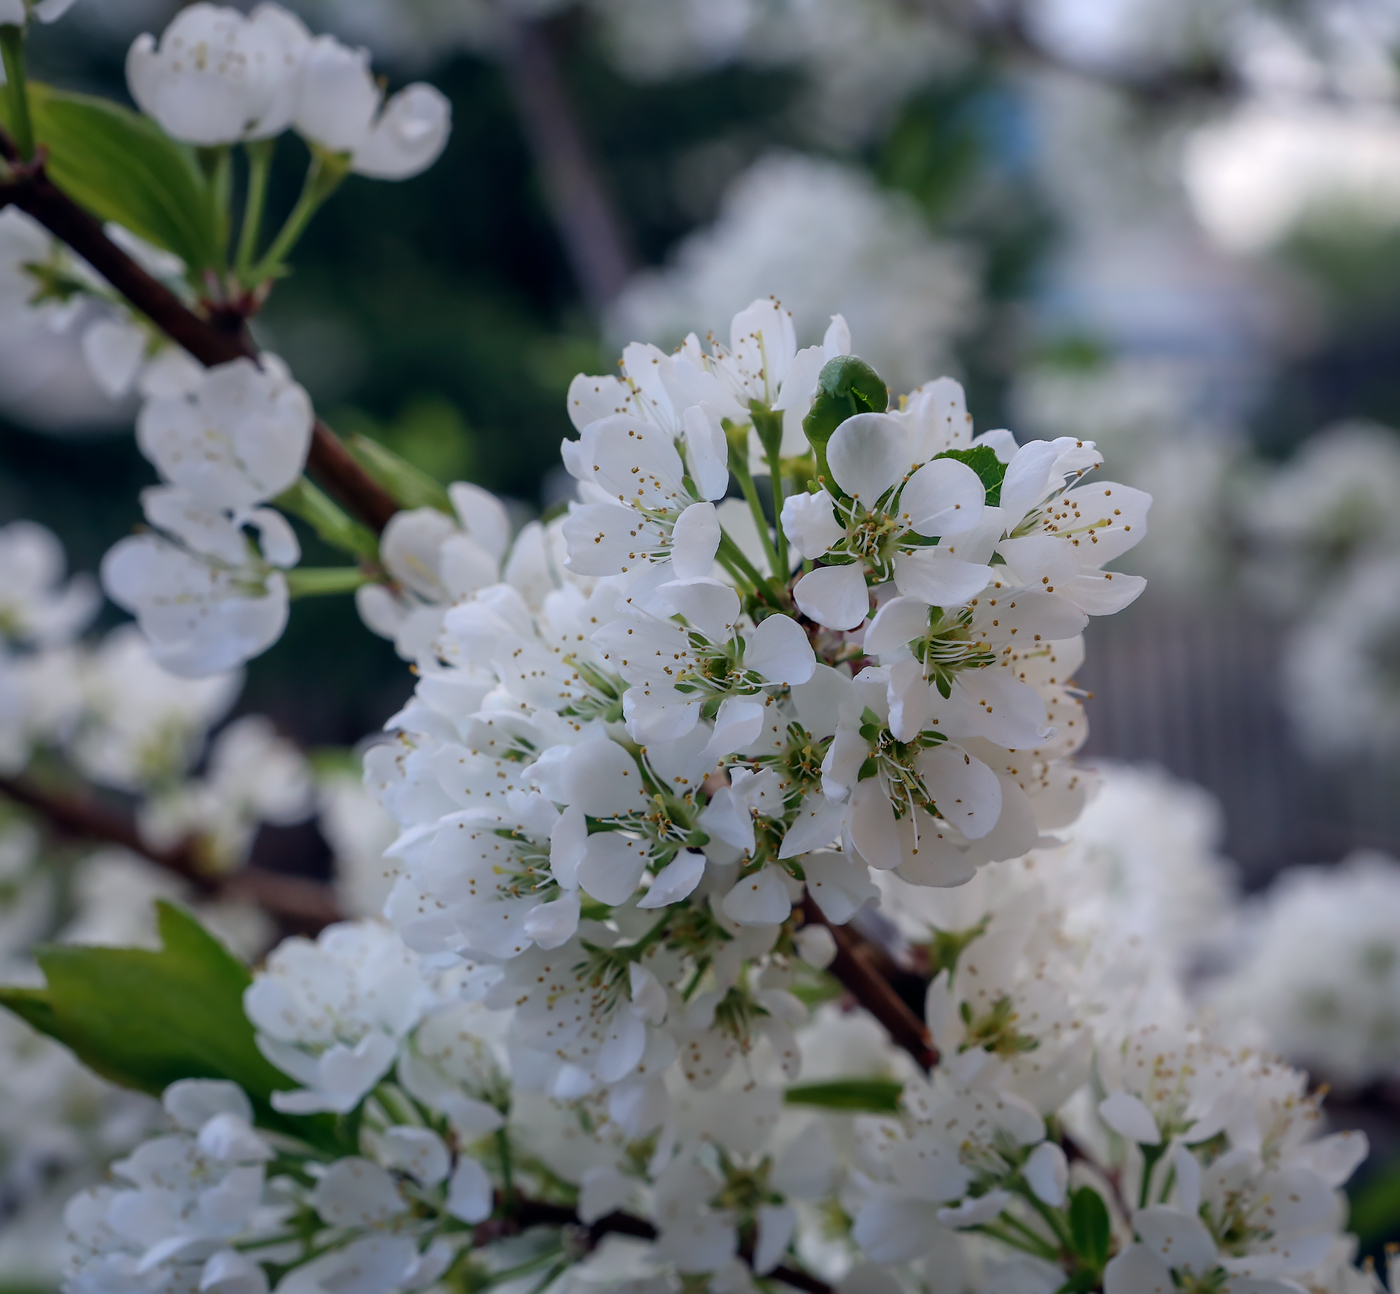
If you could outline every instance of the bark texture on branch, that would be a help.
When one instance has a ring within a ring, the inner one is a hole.
[[[0,795],[39,814],[55,833],[65,837],[117,845],[139,855],[190,883],[203,896],[252,902],[290,929],[312,934],[343,918],[331,889],[324,883],[254,867],[214,875],[200,869],[192,840],[170,849],[156,849],[143,840],[133,819],[116,808],[93,797],[53,791],[22,777],[0,779]]]
[[[836,943],[836,955],[828,970],[847,990],[886,1030],[897,1045],[907,1052],[925,1072],[931,1070],[939,1059],[928,1029],[900,996],[888,979],[877,970],[870,955],[847,926],[829,923],[811,896],[807,895],[802,903],[806,923],[824,925],[829,929]]]
[[[230,328],[198,314],[108,237],[101,223],[60,189],[45,173],[41,159],[29,164],[20,163],[12,142],[0,131],[0,156],[11,165],[11,177],[0,183],[0,207],[12,204],[32,217],[91,266],[139,312],[199,362],[210,367],[257,354],[256,348],[244,327]],[[358,465],[328,426],[317,418],[307,464],[309,471],[334,499],[378,534],[399,507],[392,497]]]

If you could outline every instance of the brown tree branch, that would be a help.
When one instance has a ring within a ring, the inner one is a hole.
[[[493,1220],[478,1227],[476,1235],[478,1244],[488,1243],[506,1233],[502,1225],[518,1230],[540,1225],[578,1228],[586,1233],[585,1244],[590,1251],[608,1234],[620,1234],[648,1240],[657,1238],[657,1230],[649,1221],[617,1210],[589,1224],[582,1223],[575,1211],[566,1206],[525,1198],[517,1201],[508,1219]],[[781,1265],[766,1273],[766,1278],[776,1280],[810,1294],[834,1294],[832,1286],[793,1267]],[[746,1262],[751,1256],[744,1254]]]
[[[9,177],[0,182],[0,207],[11,204],[26,212],[81,257],[137,310],[198,361],[210,367],[257,354],[245,327],[230,328],[198,314],[108,237],[100,222],[53,183],[44,171],[42,155],[32,163],[22,163],[9,137],[0,130],[0,156],[8,165]],[[378,534],[399,507],[392,497],[357,464],[331,429],[319,419],[315,420],[307,467],[329,494]]]
[[[895,1043],[907,1052],[924,1071],[930,1071],[937,1063],[939,1058],[928,1029],[895,990],[887,978],[876,969],[870,955],[855,935],[846,926],[829,923],[810,894],[804,898],[803,912],[806,923],[824,925],[829,929],[836,943],[836,957],[827,969],[870,1014],[883,1025]]]
[[[617,296],[633,269],[634,255],[574,114],[553,46],[551,30],[544,23],[524,21],[509,24],[498,56],[515,102],[522,128],[535,159],[552,217],[579,286],[595,311],[601,311]]]
[[[244,900],[255,904],[289,928],[312,934],[343,917],[329,887],[313,880],[250,867],[227,873],[210,873],[200,868],[194,841],[187,841],[171,849],[157,849],[143,840],[134,821],[120,810],[93,797],[53,791],[23,778],[0,778],[0,795],[37,813],[59,836],[107,843],[123,847],[187,881],[205,897]]]

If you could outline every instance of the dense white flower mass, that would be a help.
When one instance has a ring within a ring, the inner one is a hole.
[[[794,318],[771,297],[738,312],[724,340],[626,348],[618,374],[574,379],[563,459],[578,488],[564,515],[514,530],[503,503],[466,482],[389,520],[374,560],[352,569],[360,615],[413,665],[415,692],[363,757],[369,800],[323,775],[319,809],[351,907],[383,914],[284,939],[230,996],[256,1088],[189,1072],[164,1091],[171,1132],[144,1142],[67,1205],[68,1289],[76,1293],[409,1294],[450,1278],[577,1294],[597,1288],[742,1294],[760,1280],[820,1288],[1043,1294],[1193,1289],[1214,1294],[1357,1294],[1340,1192],[1367,1148],[1360,1134],[1325,1134],[1306,1076],[1194,1011],[1186,991],[1232,900],[1215,807],[1159,773],[1075,766],[1087,729],[1076,674],[1088,620],[1131,604],[1144,581],[1108,568],[1144,536],[1150,497],[1095,475],[1102,455],[1077,435],[1030,442],[975,428],[959,383],[940,377],[894,399],[836,314],[818,344],[799,349]],[[239,665],[280,633],[297,542],[286,518],[312,435],[310,401],[275,359],[201,370],[147,392],[137,442],[163,478],[142,497],[154,531],[121,541],[103,563],[107,590],[139,617],[92,648],[78,639],[93,606],[46,531],[20,525],[0,533],[14,559],[0,583],[0,746],[11,766],[55,754],[139,801],[135,821],[153,851],[185,849],[209,875],[245,864],[259,825],[309,817],[315,789],[308,763],[258,715],[210,732],[235,701]],[[1326,1046],[1356,1083],[1391,1068],[1385,884],[1377,872],[1360,895],[1261,924],[1258,951],[1215,996],[1237,1033],[1261,1024],[1292,1057],[1315,1054],[1282,985],[1335,996]],[[96,855],[76,869],[70,938],[145,942],[131,902],[159,891],[132,858]],[[1357,956],[1378,987],[1364,1002],[1296,955],[1282,974],[1269,948],[1305,940],[1332,971],[1359,902],[1379,924]],[[13,859],[15,946],[45,929],[55,902],[20,840]],[[876,956],[894,967],[919,1010],[866,997]],[[250,952],[267,937],[221,903],[210,924]]]
[[[816,335],[839,307],[860,342],[860,354],[897,387],[909,386],[945,365],[951,340],[973,323],[972,266],[958,247],[934,239],[912,201],[877,189],[868,176],[844,165],[794,154],[765,156],[731,183],[715,224],[683,241],[667,268],[638,275],[611,309],[612,331],[621,336],[642,336],[663,344],[678,341],[689,331],[722,330],[730,318],[760,291],[775,291],[792,314],[799,335]]]

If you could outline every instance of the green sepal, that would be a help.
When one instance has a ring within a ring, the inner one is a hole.
[[[345,1151],[332,1116],[289,1117],[271,1109],[271,1093],[297,1085],[272,1065],[257,1048],[254,1028],[243,1012],[243,993],[252,981],[247,967],[185,911],[167,902],[156,903],[161,950],[64,945],[42,946],[34,954],[47,982],[43,988],[0,987],[0,1004],[71,1050],[90,1069],[113,1083],[157,1096],[170,1084],[185,1078],[225,1079],[236,1083],[250,1096],[258,1126],[288,1134],[327,1151]]]
[[[1086,1266],[1095,1271],[1101,1271],[1108,1260],[1111,1244],[1111,1225],[1108,1210],[1100,1195],[1092,1187],[1084,1186],[1073,1192],[1070,1197],[1068,1214],[1071,1240],[1076,1254]]]
[[[307,522],[324,542],[341,550],[371,561],[378,559],[378,540],[372,531],[352,518],[328,496],[305,477],[301,477],[287,490],[273,500],[276,506]]]
[[[30,81],[29,100],[37,143],[47,148],[46,172],[61,189],[100,220],[115,222],[150,243],[182,258],[192,276],[221,265],[220,223],[227,215],[217,210],[216,198],[192,148],[172,140],[151,120],[104,98],[60,91]],[[4,123],[10,128],[10,108],[3,103]]]
[[[837,426],[848,418],[864,412],[884,412],[888,406],[888,390],[884,382],[869,364],[855,356],[842,356],[828,362],[820,372],[815,400],[803,423],[804,432],[815,453],[819,476],[833,496],[840,494],[839,488],[831,477],[826,458],[826,447]]]
[[[774,411],[756,399],[749,402],[749,408],[752,419],[752,424],[767,458],[774,461],[778,459],[782,438],[784,414]]]
[[[896,1114],[904,1086],[896,1080],[872,1078],[835,1080],[794,1085],[786,1089],[785,1100],[788,1104],[835,1110],[885,1114]]]
[[[950,458],[969,466],[978,475],[986,491],[986,506],[998,506],[1001,488],[1007,465],[1000,461],[993,450],[987,445],[978,445],[967,449],[950,449],[936,455],[935,459]]]
[[[347,439],[346,446],[359,465],[405,509],[432,507],[452,516],[453,510],[446,488],[426,473],[379,442],[364,435],[354,434]]]

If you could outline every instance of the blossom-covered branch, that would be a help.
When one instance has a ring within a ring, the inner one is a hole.
[[[29,163],[22,160],[10,138],[0,129],[0,151],[8,170],[0,182],[0,207],[11,204],[26,212],[89,264],[141,314],[199,362],[210,367],[257,355],[240,315],[201,317],[109,236],[101,223],[64,193],[45,173],[42,154]],[[324,421],[317,419],[313,425],[306,465],[336,499],[373,531],[381,531],[398,507],[392,496],[363,470]]]

